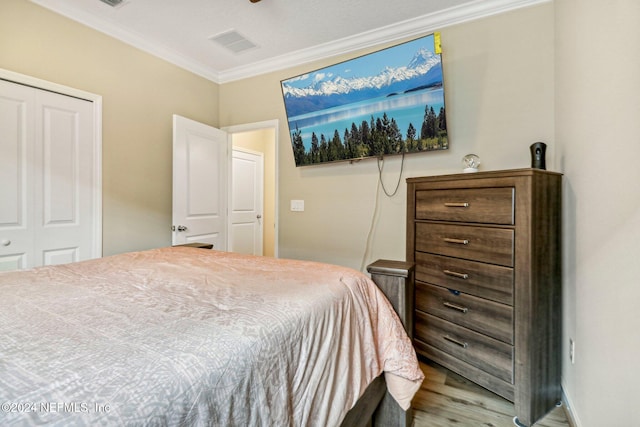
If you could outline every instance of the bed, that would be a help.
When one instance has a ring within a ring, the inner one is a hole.
[[[100,259],[0,274],[0,425],[7,425],[252,426],[336,426],[361,420],[373,400],[389,401],[405,412],[424,377],[410,341],[388,300],[367,276],[347,268],[312,262],[287,260],[184,247],[172,247],[111,256]],[[386,389],[384,397],[379,392],[381,385]]]

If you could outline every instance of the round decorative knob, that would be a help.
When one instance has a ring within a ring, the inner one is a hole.
[[[3,239],[0,243],[4,246],[9,246],[11,243],[12,242],[8,239]]]

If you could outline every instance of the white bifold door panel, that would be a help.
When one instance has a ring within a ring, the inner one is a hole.
[[[229,144],[227,132],[174,114],[173,119],[173,188],[172,241],[173,245],[199,242],[213,244],[213,248],[219,250],[227,250],[227,215]]]
[[[93,109],[92,102],[5,81],[0,82],[0,270],[11,270],[78,261],[95,257],[94,235],[96,216],[94,201],[95,190],[94,175],[95,159]]]

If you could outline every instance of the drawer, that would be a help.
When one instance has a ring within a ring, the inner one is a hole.
[[[431,254],[418,252],[415,255],[415,276],[416,280],[433,284],[452,289],[468,294],[510,305],[513,305],[514,272],[513,268]]]
[[[416,309],[423,311],[475,331],[513,345],[513,307],[487,300],[437,286],[416,282]]]
[[[513,267],[514,230],[510,229],[431,223],[416,223],[416,242],[415,246],[417,251],[426,252]]]
[[[450,355],[509,383],[513,383],[513,346],[446,321],[434,316],[416,311],[416,339],[432,346]]]
[[[417,219],[485,223],[507,225],[514,225],[514,188],[507,187],[499,188],[452,189],[442,190],[416,190],[416,210],[415,215]]]

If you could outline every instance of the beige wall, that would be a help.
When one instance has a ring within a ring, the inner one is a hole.
[[[103,96],[103,251],[105,255],[134,250],[170,245],[171,241],[172,142],[172,114],[178,114],[216,126],[218,113],[218,85],[134,48],[44,9],[26,0],[1,0],[0,5],[0,67],[9,70]]]
[[[568,350],[569,336],[575,339],[576,353],[575,364],[569,363],[565,353],[563,368],[563,385],[582,427],[637,425],[640,419],[639,395],[640,316],[637,311],[640,300],[640,192],[640,167],[634,163],[640,156],[640,35],[640,3],[635,0],[604,2],[573,0],[557,0],[555,4],[556,62],[556,132],[558,169],[564,173],[564,342]]]
[[[275,208],[276,198],[275,141],[275,129],[271,128],[237,133],[233,133],[232,140],[233,147],[244,148],[264,154],[264,195],[263,218],[263,255],[273,257],[275,253]]]
[[[529,145],[537,140],[549,143],[547,162],[550,169],[554,169],[553,56],[553,4],[544,4],[473,22],[442,29],[442,37],[446,98],[451,147],[448,151],[407,156],[400,189],[394,197],[386,197],[378,187],[378,168],[375,160],[296,168],[294,164],[279,81],[356,55],[345,56],[222,85],[220,91],[220,125],[226,126],[272,119],[280,119],[279,164],[279,256],[324,261],[359,268],[379,258],[405,259],[405,229],[406,177],[462,171],[461,158],[471,151],[481,156],[484,170],[526,167],[530,165]],[[385,160],[383,180],[387,188],[394,189],[400,172],[400,157]],[[305,199],[305,212],[290,212],[290,199]]]

